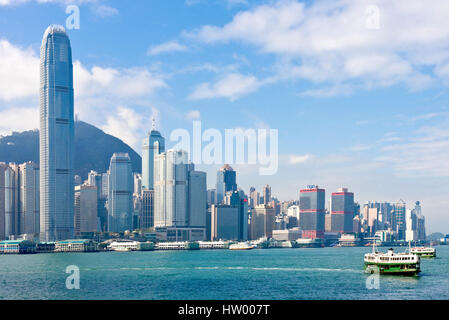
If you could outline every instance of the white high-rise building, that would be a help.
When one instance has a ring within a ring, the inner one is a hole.
[[[6,170],[4,175],[5,179],[4,185],[5,191],[5,237],[8,238],[15,236],[19,234],[19,170],[19,166],[13,163],[10,163]]]
[[[39,216],[39,166],[33,162],[27,162],[19,166],[19,192],[20,196],[19,201],[20,214],[19,212],[20,225],[19,229],[21,234],[35,235],[39,233],[39,225],[40,221]]]
[[[5,163],[0,163],[0,240],[2,240],[6,239],[5,232],[5,174],[8,167],[9,166]]]
[[[181,227],[188,226],[188,181],[189,169],[192,165],[188,163],[188,154],[184,151],[180,151],[168,150],[168,151],[155,156],[154,169],[154,189],[155,193],[154,206],[154,227]]]
[[[45,31],[42,42],[40,56],[40,201],[40,240],[47,242],[74,238],[74,174],[73,170],[74,154],[74,102],[72,57],[70,41],[63,26],[50,26]]]

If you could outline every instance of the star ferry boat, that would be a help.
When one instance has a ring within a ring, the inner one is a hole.
[[[414,254],[418,255],[422,257],[431,258],[436,257],[436,249],[432,247],[413,247],[415,248],[411,248],[410,252],[413,254]]]
[[[371,273],[376,273],[390,275],[400,275],[415,276],[420,273],[420,256],[415,254],[406,252],[402,253],[395,253],[393,249],[391,248],[385,253],[378,252],[373,245],[373,252],[365,254],[364,259],[365,268],[366,272]]]

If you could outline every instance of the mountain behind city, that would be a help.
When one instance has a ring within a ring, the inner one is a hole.
[[[75,148],[74,173],[86,179],[89,171],[94,170],[100,173],[106,172],[109,167],[110,159],[114,152],[123,152],[129,154],[132,164],[133,172],[141,173],[141,156],[135,152],[132,148],[121,140],[104,132],[98,128],[92,125],[82,121],[75,121]],[[6,162],[23,163],[28,161],[32,161],[39,164],[39,130],[34,130],[19,132],[13,132],[11,135],[0,138],[0,162]]]

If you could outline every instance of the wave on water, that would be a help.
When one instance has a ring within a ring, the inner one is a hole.
[[[298,271],[305,272],[303,271],[320,272],[352,272],[350,273],[358,272],[362,272],[363,270],[350,269],[332,268],[305,268],[283,267],[250,267],[234,266],[222,267],[214,266],[212,267],[195,267],[195,269],[200,270],[215,270],[219,269],[234,270],[244,270],[267,271]]]

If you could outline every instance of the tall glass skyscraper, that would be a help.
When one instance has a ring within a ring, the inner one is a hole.
[[[217,199],[216,203],[221,203],[224,197],[228,191],[237,191],[236,177],[236,173],[230,165],[226,164],[217,172],[216,193]]]
[[[45,32],[42,41],[40,57],[40,237],[41,241],[53,241],[74,238],[74,182],[73,169],[74,147],[74,115],[73,68],[70,42],[63,26],[49,26]]]
[[[127,153],[114,153],[110,161],[109,173],[108,204],[108,232],[121,232],[132,229],[133,200],[132,196],[133,192],[133,182],[132,166],[130,158]]]
[[[143,141],[142,154],[142,189],[154,189],[154,157],[159,154],[165,151],[165,140],[158,131],[153,129],[145,138]]]

